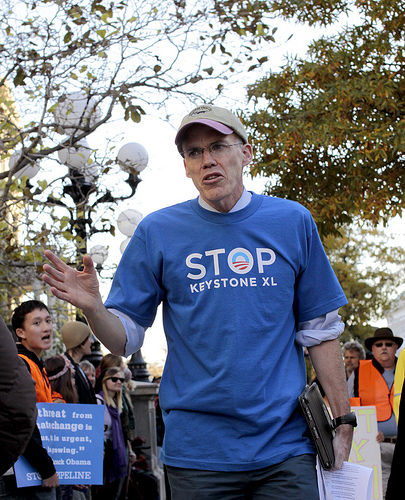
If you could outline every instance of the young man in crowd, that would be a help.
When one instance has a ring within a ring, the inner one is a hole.
[[[53,325],[49,310],[45,304],[36,300],[30,300],[20,304],[13,312],[12,325],[18,340],[17,345],[18,354],[23,360],[36,384],[35,388],[38,402],[52,402],[51,389],[41,357],[42,352],[48,350],[52,346]],[[56,500],[56,488],[60,485],[52,459],[43,446],[37,425],[23,455],[40,474],[42,479],[42,486],[37,486],[17,489],[15,483],[14,476],[10,476],[10,481],[5,477],[6,486],[9,492],[9,498],[35,498],[46,500]]]

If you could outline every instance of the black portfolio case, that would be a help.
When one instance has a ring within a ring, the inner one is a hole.
[[[310,386],[307,385],[298,398],[311,433],[322,467],[326,470],[330,470],[334,464],[334,454],[332,442],[335,434],[331,417],[316,383],[314,383]]]

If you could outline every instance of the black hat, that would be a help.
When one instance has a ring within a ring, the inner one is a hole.
[[[399,349],[403,342],[403,339],[399,337],[395,337],[391,329],[386,327],[382,327],[384,328],[379,328],[374,332],[374,336],[366,339],[364,343],[366,347],[370,352],[372,350],[372,346],[376,341],[383,340],[391,340],[397,344]]]

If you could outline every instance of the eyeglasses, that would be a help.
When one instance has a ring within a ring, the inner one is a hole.
[[[391,342],[375,342],[374,344],[377,348],[381,348],[384,344],[387,347],[391,347],[395,344]]]
[[[124,378],[116,377],[111,377],[105,380],[110,380],[114,383],[118,382],[119,381],[124,384],[125,380]]]
[[[200,159],[203,155],[204,151],[209,151],[210,154],[215,158],[219,157],[225,153],[228,148],[238,145],[242,145],[242,142],[232,144],[216,143],[204,148],[196,148],[198,147],[188,149],[181,152],[182,157],[189,160],[196,160]]]

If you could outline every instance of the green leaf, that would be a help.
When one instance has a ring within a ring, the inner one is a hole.
[[[17,70],[16,75],[13,81],[13,82],[16,87],[20,85],[25,85],[24,81],[27,76],[27,75],[24,70],[20,67]]]
[[[113,15],[111,11],[110,10],[108,11],[101,16],[102,21],[106,22],[108,19],[113,17]]]
[[[69,43],[71,41],[72,37],[72,32],[70,31],[68,31],[65,35],[63,40],[65,44]]]
[[[59,103],[56,103],[49,108],[48,109],[47,111],[50,113],[52,113],[59,107]]]
[[[141,116],[139,112],[135,110],[132,110],[131,113],[131,120],[136,123],[139,123],[141,120]]]

